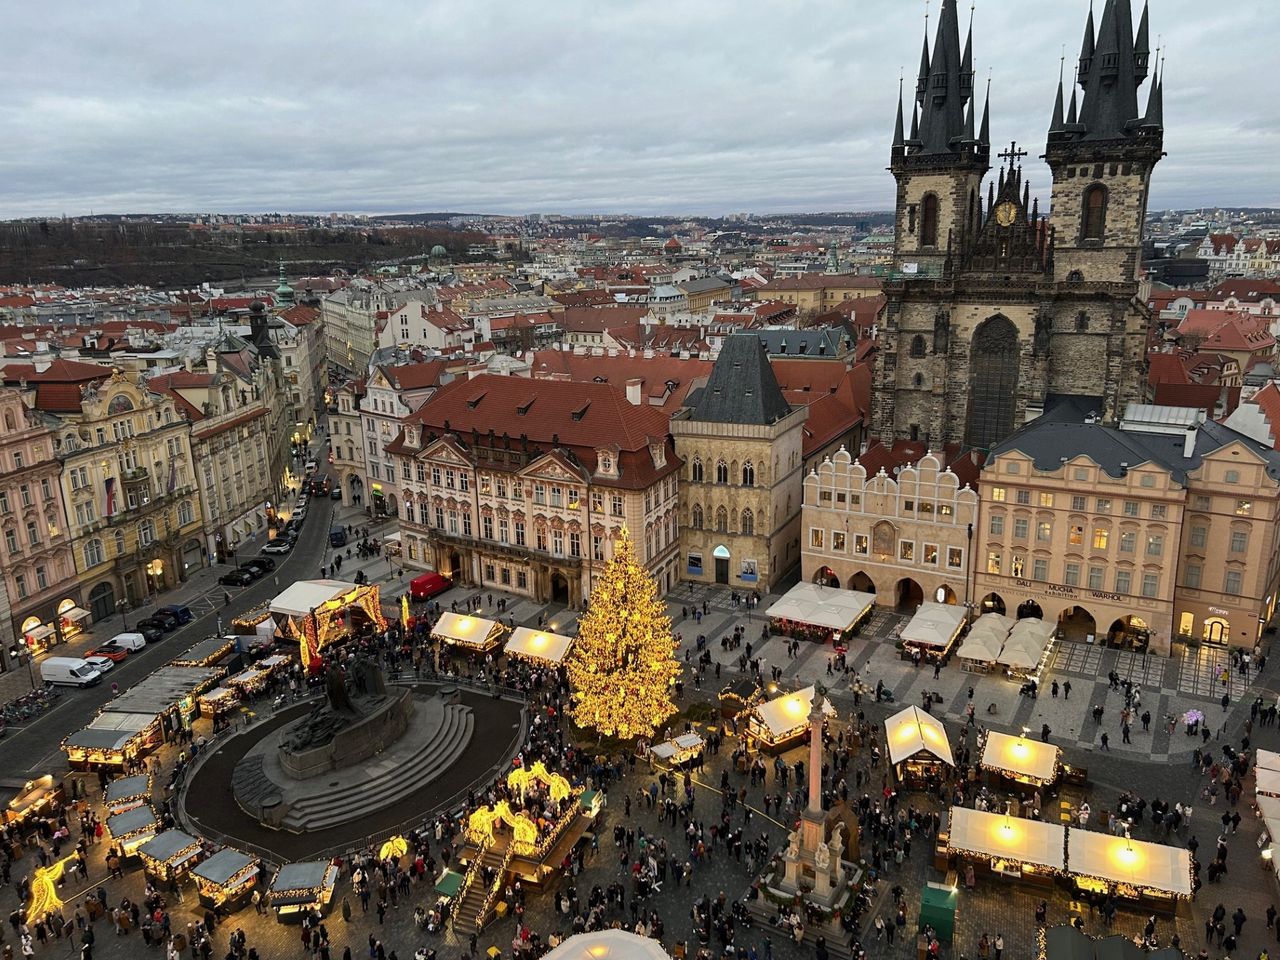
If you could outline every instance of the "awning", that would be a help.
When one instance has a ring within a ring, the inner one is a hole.
[[[1259,768],[1255,771],[1256,775],[1256,793],[1280,797],[1280,771]]]
[[[993,663],[1000,654],[1002,642],[994,637],[988,631],[977,635],[972,631],[964,638],[956,654],[963,659],[980,662]]]
[[[912,619],[902,631],[899,638],[905,643],[910,643],[925,647],[945,649],[955,640],[964,624],[966,615],[965,607],[959,605],[930,602],[925,602],[920,605]]]
[[[323,605],[360,589],[359,585],[351,582],[326,579],[318,580],[297,581],[271,601],[270,608],[271,613],[295,617],[305,616]]]
[[[1045,868],[1057,872],[1064,871],[1066,831],[1063,825],[952,806],[948,850],[966,854],[976,854],[994,859],[1002,859]]]
[[[927,752],[950,766],[954,766],[953,755],[945,729],[940,720],[912,705],[889,718],[885,722],[887,744],[891,763],[896,764],[921,752]]]
[[[998,772],[1018,776],[1043,784],[1053,782],[1057,777],[1059,766],[1059,747],[1024,737],[1015,737],[991,730],[987,735],[981,759],[981,767]]]
[[[872,594],[809,583],[798,583],[768,609],[767,616],[771,619],[793,621],[843,632],[852,628],[862,616],[874,606],[876,597]]]
[[[522,626],[515,629],[504,649],[506,654],[556,664],[562,662],[573,642],[572,638],[547,631],[535,630]]]
[[[809,715],[812,709],[815,687],[811,686],[757,705],[752,709],[756,717],[775,739],[779,738],[799,728],[807,727]],[[834,716],[836,711],[829,701],[824,698],[823,705],[823,713],[827,716]]]
[[[691,757],[701,750],[705,745],[705,740],[698,733],[689,733],[654,745],[651,750],[652,754],[659,760],[668,761],[678,757]]]
[[[608,929],[578,934],[566,938],[561,944],[545,954],[543,960],[671,960],[661,943],[654,939],[618,929]]]
[[[75,606],[59,615],[64,619],[77,622],[90,618],[91,612],[79,606]]]
[[[495,621],[475,616],[444,612],[432,630],[432,635],[450,642],[481,648],[489,647],[502,628]]]
[[[383,537],[383,543],[401,543],[401,532],[398,530]]]
[[[29,630],[24,632],[27,639],[35,641],[40,641],[45,639],[54,633],[54,627],[48,624],[41,624]]]
[[[1266,769],[1280,772],[1280,753],[1259,748],[1256,752],[1255,767],[1258,769]]]
[[[1191,896],[1190,852],[1184,848],[1130,839],[1105,833],[1068,828],[1068,860],[1071,874],[1183,896]]]
[[[217,852],[193,869],[193,875],[210,883],[221,886],[226,884],[254,864],[254,859],[240,851],[228,847]]]

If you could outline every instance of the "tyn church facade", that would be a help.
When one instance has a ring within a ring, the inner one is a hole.
[[[991,165],[989,93],[977,123],[971,24],[962,50],[955,0],[944,0],[932,50],[926,36],[908,132],[900,97],[889,169],[897,181],[894,272],[885,285],[887,306],[876,357],[872,432],[887,444],[901,439],[987,450],[1029,420],[1063,401],[1110,420],[1141,397],[1143,358],[1150,315],[1139,297],[1138,269],[1151,174],[1163,154],[1162,83],[1153,75],[1142,112],[1138,92],[1152,70],[1146,9],[1134,34],[1130,0],[1107,0],[1097,27],[1090,11],[1076,77],[1066,110],[1061,79],[1043,157],[1052,173],[1051,212],[1042,217],[1022,172],[1023,151],[1015,143],[998,154],[1000,173],[982,189]]]

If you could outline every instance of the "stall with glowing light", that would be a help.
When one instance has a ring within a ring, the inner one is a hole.
[[[129,714],[112,712],[98,715],[87,727],[68,736],[62,743],[62,748],[66,754],[71,768],[77,770],[89,770],[103,768],[123,768],[127,763],[150,752],[164,741],[159,718],[153,714]]]
[[[980,763],[983,769],[995,774],[1011,785],[1039,788],[1056,782],[1062,771],[1060,749],[1054,745],[1027,738],[1025,729],[1023,735],[1016,737],[995,731],[988,732],[982,751]]]
[[[1054,623],[1035,618],[1024,618],[1016,623],[1005,642],[996,663],[1004,668],[1010,678],[1019,680],[1032,679],[1038,680],[1048,662],[1057,628]]]
[[[443,612],[432,631],[433,638],[469,652],[478,653],[486,653],[495,649],[501,641],[505,628],[502,624],[492,620],[472,615]]]
[[[659,941],[620,929],[606,929],[597,931],[581,933],[570,936],[544,955],[543,960],[671,960]]]
[[[309,861],[285,864],[278,870],[269,888],[267,898],[268,905],[275,910],[278,923],[300,922],[303,914],[314,909],[324,915],[328,911],[339,876],[339,868],[328,861]]]
[[[1066,828],[1061,825],[957,806],[951,808],[949,830],[945,838],[947,856],[960,858],[977,871],[988,872],[1002,877],[1046,884],[1066,870]]]
[[[150,802],[152,790],[152,779],[150,774],[140,774],[135,776],[119,778],[108,783],[104,793],[104,805],[109,814],[119,813]]]
[[[199,707],[202,716],[208,718],[217,718],[225,716],[233,712],[240,703],[240,695],[238,690],[228,686],[220,686],[199,696]]]
[[[266,690],[271,678],[270,672],[256,667],[250,667],[224,681],[224,686],[232,691],[241,699],[248,699],[261,694]]]
[[[705,749],[705,739],[697,733],[690,732],[654,745],[651,749],[650,754],[656,760],[672,766],[678,766],[695,761],[702,756]]]
[[[537,665],[555,667],[561,664],[571,648],[573,642],[572,638],[547,631],[535,630],[522,626],[516,628],[504,647],[504,651],[507,655],[528,661]]]
[[[804,739],[810,732],[810,715],[815,694],[815,686],[809,686],[795,692],[756,704],[748,713],[746,733],[748,740],[762,750],[773,751],[785,750]],[[825,697],[822,706],[824,716],[830,718],[836,715],[835,709]]]
[[[212,909],[230,913],[243,907],[251,897],[259,876],[259,864],[255,859],[240,851],[228,847],[221,850],[196,865],[190,872],[196,886],[201,904]]]
[[[945,728],[940,720],[915,706],[911,706],[888,718],[885,722],[887,748],[890,762],[899,783],[910,788],[925,788],[945,774],[947,768],[954,767],[954,758]]]
[[[80,606],[71,598],[66,598],[59,603],[57,610],[59,625],[63,640],[65,642],[83,633],[90,621],[92,616],[90,611]]]
[[[1191,853],[1185,848],[1131,839],[1127,836],[1069,828],[1067,844],[1069,872],[1078,891],[1087,893],[1110,892],[1117,897],[1141,902],[1145,909],[1171,913],[1180,899],[1190,898],[1192,894]]]
[[[144,874],[150,881],[163,889],[170,882],[181,882],[199,861],[203,854],[202,842],[180,830],[170,829],[156,834],[153,838],[137,846],[137,853],[143,865]]]
[[[1256,794],[1261,795],[1280,797],[1280,770],[1275,770],[1259,767],[1255,771]]]
[[[211,667],[235,651],[235,637],[225,636],[213,636],[200,641],[169,662],[171,666],[182,667]]]
[[[856,635],[874,613],[876,595],[810,583],[799,583],[768,608],[767,614],[772,632],[802,639],[846,645],[850,637]]]
[[[147,804],[142,804],[107,817],[105,822],[106,830],[110,838],[121,850],[125,856],[132,856],[136,854],[139,847],[153,838],[160,832],[161,826],[153,809]]]
[[[378,585],[361,585],[351,582],[325,579],[296,582],[276,597],[268,607],[280,635],[298,643],[304,667],[311,673],[320,668],[321,654],[326,648],[366,629],[381,631],[386,629],[387,621],[382,611]]]
[[[61,781],[56,781],[52,775],[48,774],[35,778],[0,781],[0,789],[13,794],[3,809],[3,824],[8,825],[19,825],[25,823],[29,818],[51,816],[65,801],[65,790]]]

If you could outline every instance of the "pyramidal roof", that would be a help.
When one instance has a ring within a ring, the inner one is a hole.
[[[727,337],[705,386],[691,404],[690,419],[696,421],[768,425],[775,423],[790,414],[791,409],[778,384],[764,347],[755,334],[743,333]]]

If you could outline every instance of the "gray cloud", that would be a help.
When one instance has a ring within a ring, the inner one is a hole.
[[[481,0],[339,4],[330,0],[166,4],[105,0],[97,4],[6,4],[8,35],[24,39],[7,50],[6,95],[0,99],[0,216],[175,210],[584,212],[703,213],[887,208],[894,193],[886,165],[900,71],[912,75],[918,63],[924,6],[911,0],[648,0]],[[1207,9],[1193,0],[1155,0],[1151,26],[1167,46],[1166,159],[1155,175],[1152,206],[1280,205],[1274,159],[1280,144],[1280,107],[1248,65],[1268,63],[1280,22],[1280,4],[1256,0]],[[1088,8],[1086,0],[981,0],[975,16],[975,64],[980,80],[992,73],[992,139],[1042,146],[1064,44],[1069,76]],[[1043,189],[1048,170],[1032,161],[1028,176]]]

